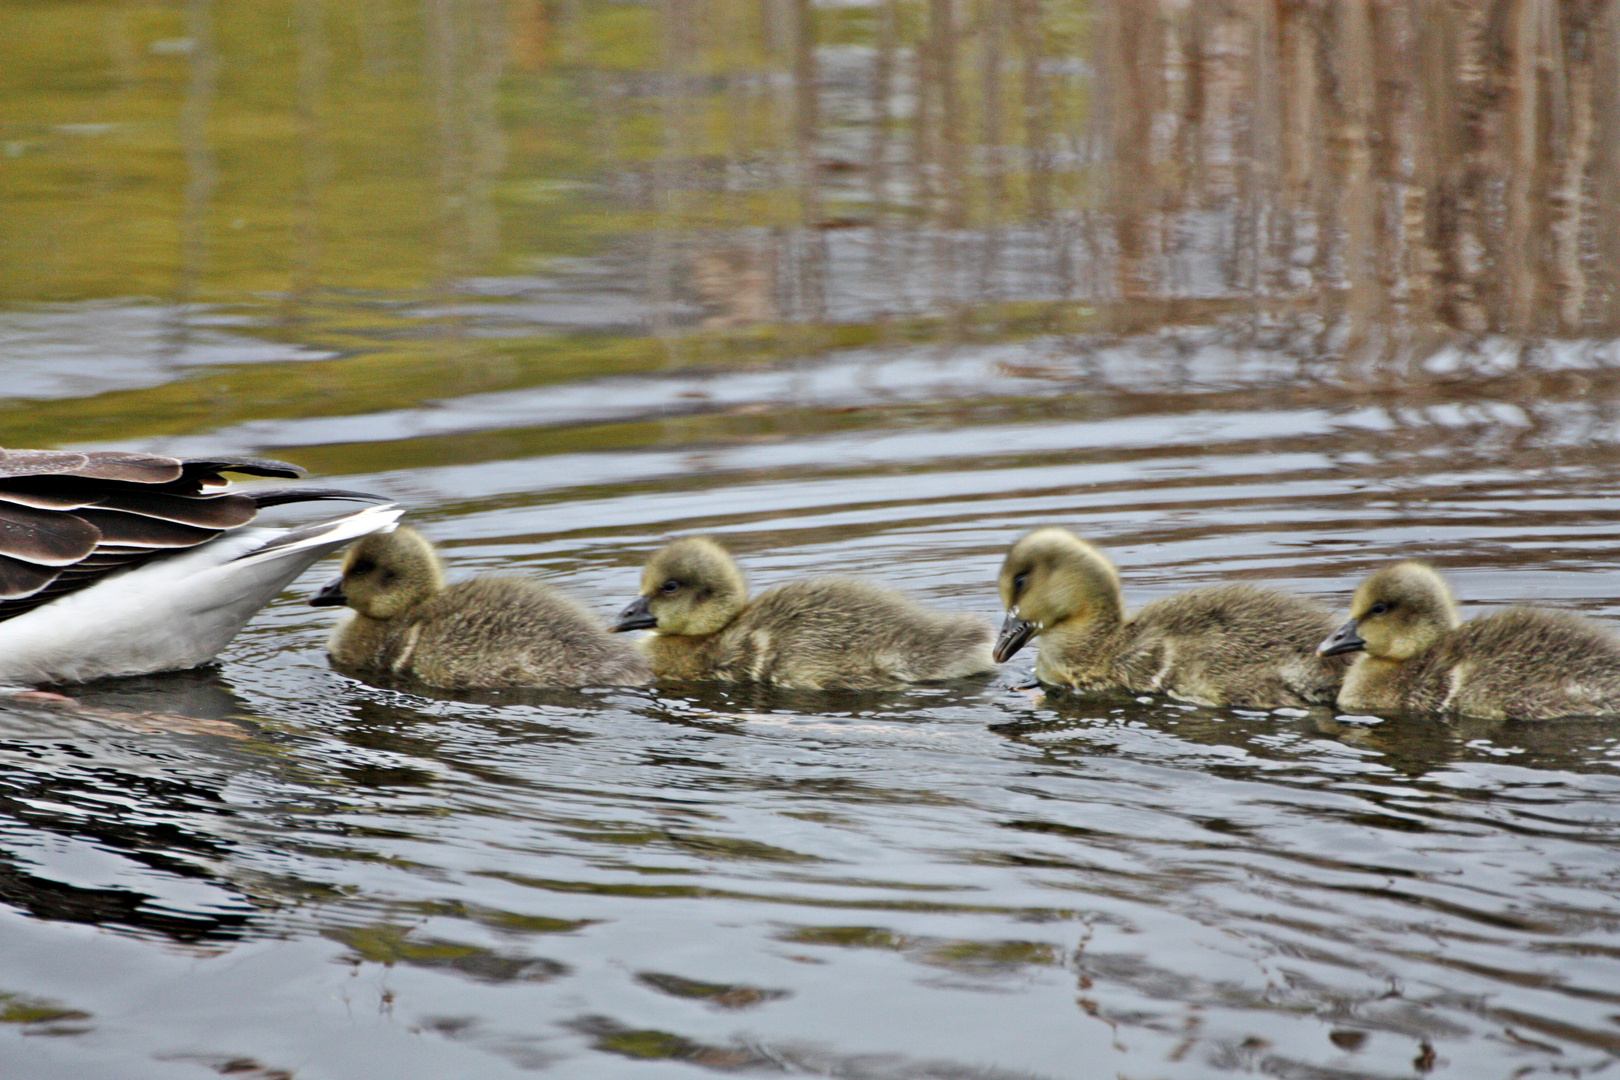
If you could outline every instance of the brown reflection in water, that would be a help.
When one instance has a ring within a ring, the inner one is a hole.
[[[1226,301],[1225,310],[1267,318],[1320,317],[1317,352],[1373,358],[1427,345],[1447,331],[1552,334],[1613,330],[1614,171],[1616,101],[1614,8],[1605,4],[1473,3],[1193,4],[1142,2],[1079,7],[1014,0],[936,0],[904,6],[888,1],[837,13],[763,7],[764,72],[791,81],[792,93],[775,103],[777,127],[793,135],[776,175],[793,193],[790,232],[776,248],[779,310],[793,319],[840,318],[820,305],[840,287],[866,296],[877,314],[1001,302],[1091,300],[1115,305],[1102,324],[1120,330],[1224,309],[1185,301]],[[772,311],[763,303],[724,310],[721,268],[742,264],[734,238],[700,229],[699,199],[678,205],[664,196],[661,229],[682,232],[693,291],[726,324]],[[852,227],[869,254],[864,264],[827,255],[815,232]],[[691,114],[706,98],[681,93],[681,108],[666,107],[666,148],[690,145]],[[696,155],[662,165],[654,184],[702,185]],[[744,167],[770,146],[731,146],[710,173]],[[695,55],[717,55],[700,22],[681,22]],[[1016,287],[996,279],[1009,262],[1025,274]],[[828,59],[801,46],[811,24]],[[1022,230],[1017,255],[1004,251],[1013,230]],[[720,82],[748,78],[735,67]]]
[[[1373,328],[1436,323],[1467,331],[1562,333],[1615,326],[1610,275],[1615,229],[1612,191],[1616,80],[1614,65],[1598,62],[1616,48],[1615,11],[1607,4],[1382,3],[1191,5],[1136,3],[1100,7],[1097,88],[1110,98],[1097,123],[1116,165],[1105,202],[1118,218],[1120,295],[1174,294],[1175,234],[1202,211],[1227,219],[1222,287],[1254,294],[1257,303],[1303,302],[1342,312],[1344,352],[1390,349]]]
[[[1613,330],[1614,166],[1617,81],[1608,57],[1620,43],[1611,6],[1441,2],[1211,5],[1147,2],[1086,6],[1018,0],[932,0],[829,9],[782,3],[747,11],[725,3],[666,0],[655,162],[645,173],[625,129],[638,116],[636,73],[587,62],[579,74],[599,115],[593,127],[620,135],[598,155],[618,192],[644,192],[656,210],[648,239],[649,297],[660,314],[682,296],[698,304],[709,327],[773,321],[867,321],[896,315],[952,313],[993,329],[1011,304],[1044,307],[1048,326],[1075,326],[1074,300],[1102,307],[1093,327],[1125,333],[1165,321],[1233,316],[1313,325],[1312,354],[1368,358],[1426,353],[1451,333],[1571,334]],[[564,13],[580,41],[600,33],[597,8],[585,3]]]
[[[500,225],[492,202],[496,179],[504,166],[504,149],[498,121],[497,87],[506,69],[509,53],[532,60],[535,49],[543,47],[545,22],[537,11],[521,9],[512,17],[498,0],[430,0],[423,6],[426,33],[427,93],[432,112],[432,149],[437,186],[437,236],[433,248],[439,288],[488,266],[500,247]]]
[[[189,77],[180,118],[180,137],[186,161],[186,182],[180,219],[182,255],[180,276],[177,285],[178,313],[193,300],[207,264],[207,210],[219,178],[214,148],[207,137],[207,125],[217,90],[219,59],[214,40],[212,0],[188,0],[187,25],[190,43]],[[174,350],[184,348],[187,325],[183,317],[176,319]],[[127,68],[119,62],[121,75]],[[123,50],[115,49],[115,57]]]
[[[302,168],[302,180],[296,216],[296,253],[284,307],[286,321],[297,323],[323,275],[324,232],[323,219],[332,166],[328,141],[331,59],[324,0],[297,0],[295,15],[297,64],[296,77],[296,123]]]
[[[270,11],[191,0],[170,23],[111,16],[102,35],[63,38],[73,5],[32,4],[9,46],[29,77],[0,91],[7,168],[0,171],[0,258],[20,269],[0,289],[12,301],[135,294],[257,302],[269,291],[288,298],[287,317],[341,289],[446,290],[477,276],[545,273],[558,259],[618,251],[647,323],[678,355],[686,325],[865,324],[948,316],[928,334],[1046,329],[1128,332],[1172,320],[1305,328],[1295,347],[1314,356],[1426,355],[1438,339],[1493,330],[1518,335],[1613,333],[1620,238],[1620,24],[1614,4],[1449,0],[1202,4],[1152,0],[1091,4],[1030,0],[883,0],[827,7],[804,0],[663,0],[649,5],[593,0],[287,0]],[[66,91],[54,81],[82,69],[98,92]]]

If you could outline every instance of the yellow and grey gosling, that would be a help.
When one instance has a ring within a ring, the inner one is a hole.
[[[729,553],[711,539],[694,537],[676,540],[653,555],[642,573],[640,596],[626,608],[614,630],[653,629],[640,643],[658,679],[757,682],[802,689],[887,689],[913,682],[953,679],[992,670],[992,627],[979,617],[932,611],[893,591],[857,579],[822,577],[771,587],[750,601],[742,574]]]
[[[333,631],[327,647],[334,663],[344,668],[413,677],[429,685],[442,688],[557,687],[648,684],[652,675],[645,660],[621,641],[611,637],[601,622],[581,605],[541,582],[519,577],[483,577],[446,587],[441,562],[431,543],[413,529],[403,526],[389,533],[375,534],[352,546],[344,558],[341,575],[310,599],[311,605],[351,607]]]
[[[1352,600],[1350,620],[1320,644],[1322,655],[1357,654],[1336,700],[1341,709],[1378,713],[1423,712],[1501,720],[1535,720],[1566,716],[1611,716],[1620,714],[1620,639],[1599,624],[1568,613],[1521,607],[1460,622],[1449,587],[1433,568],[1420,562],[1400,562],[1378,570],[1359,586]]]
[[[1334,621],[1328,608],[1292,594],[1244,585],[1207,586],[1154,602],[1127,617],[1118,572],[1103,552],[1063,528],[1036,529],[1013,544],[999,574],[999,589],[1007,612],[994,657],[1005,662],[1033,636],[1040,636],[1036,673],[1041,682],[1088,691],[1158,692],[1202,704],[1272,708],[1332,703],[1345,669],[1345,661],[1319,657],[1315,648]]]

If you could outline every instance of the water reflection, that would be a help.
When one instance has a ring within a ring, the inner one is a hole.
[[[907,318],[944,318],[930,334],[1001,335],[1030,327],[1118,334],[1167,323],[1233,323],[1250,339],[1289,332],[1309,360],[1409,361],[1482,330],[1526,336],[1613,333],[1614,138],[1614,17],[1606,6],[1367,4],[1229,8],[1147,2],[1096,6],[984,0],[969,4],[624,4],[288,3],[281,15],[201,0],[160,20],[108,8],[104,34],[60,35],[69,7],[36,4],[11,47],[36,72],[71,63],[87,75],[73,87],[37,78],[0,99],[8,156],[5,297],[16,302],[148,294],[175,300],[173,346],[185,348],[191,301],[247,304],[269,316],[265,330],[396,355],[498,365],[501,352],[475,342],[483,312],[500,317],[479,280],[618,294],[635,326],[662,335],[668,357],[697,360],[710,349],[685,328],[879,323],[904,336]],[[432,339],[400,344],[355,320],[359,311],[425,294],[462,299],[483,299],[423,317]],[[802,354],[826,338],[786,331],[773,351]],[[599,323],[586,302],[575,326]],[[30,257],[48,235],[52,259]]]
[[[1519,2],[1235,5],[969,0],[853,4],[484,0],[190,0],[181,6],[36,3],[11,12],[0,91],[0,443],[277,452],[353,486],[401,497],[458,570],[554,578],[604,616],[620,608],[646,555],[674,532],[722,533],[759,587],[814,572],[869,572],[942,607],[994,614],[993,574],[1012,537],[1037,524],[1066,524],[1110,550],[1134,604],[1215,580],[1263,580],[1341,604],[1367,569],[1395,555],[1432,558],[1474,610],[1524,600],[1620,618],[1613,572],[1620,398],[1614,332],[1615,6]],[[140,1074],[176,1060],[234,1074],[617,1076],[664,1068],[906,1078],[1074,1076],[1077,1061],[1129,1076],[1595,1074],[1615,1055],[1617,736],[1586,723],[1490,728],[1023,693],[1016,675],[887,694],[794,694],[720,685],[586,693],[443,694],[347,679],[321,655],[329,618],[289,597],[259,617],[212,672],[85,687],[74,705],[0,709],[0,1051],[19,1075]]]
[[[129,686],[98,695],[110,704],[20,705],[0,710],[0,890],[5,903],[42,919],[115,926],[197,945],[238,940],[256,922],[260,904],[253,896],[218,873],[237,847],[226,791],[230,772],[222,760],[193,767],[167,748],[128,743],[118,750],[102,742],[108,732],[149,734],[168,730],[241,733],[238,726],[141,708],[154,702],[166,710],[213,709],[228,697],[208,677],[131,680]]]

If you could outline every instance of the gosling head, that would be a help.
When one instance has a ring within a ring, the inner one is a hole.
[[[1015,655],[1030,638],[1062,624],[1078,620],[1082,625],[1101,618],[1116,620],[1123,616],[1122,590],[1116,568],[1100,550],[1065,529],[1052,527],[1035,530],[1017,541],[1009,552],[999,574],[999,589],[1007,614],[996,643],[993,657],[1000,663]]]
[[[1460,625],[1451,593],[1441,576],[1427,564],[1407,561],[1384,567],[1363,581],[1352,598],[1350,620],[1320,645],[1317,652],[1323,657],[1362,650],[1381,659],[1404,661],[1423,653],[1434,646],[1445,632]]]
[[[348,606],[365,616],[380,620],[394,618],[433,596],[445,586],[442,565],[432,544],[418,532],[408,526],[401,526],[389,532],[373,534],[363,538],[349,548],[344,558],[340,576],[329,583],[310,599],[311,606]]]
[[[712,539],[699,537],[677,539],[653,555],[642,572],[640,596],[624,609],[613,630],[655,629],[663,635],[700,636],[715,633],[730,623],[747,601],[747,591],[743,576],[729,553]]]

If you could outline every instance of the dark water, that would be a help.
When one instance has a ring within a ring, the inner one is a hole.
[[[191,3],[26,6],[0,14],[0,444],[270,453],[405,502],[459,574],[514,569],[562,584],[606,617],[634,595],[640,560],[672,533],[723,535],[758,586],[813,572],[870,573],[941,606],[998,615],[993,576],[1008,543],[1034,525],[1067,524],[1116,557],[1133,604],[1220,579],[1266,580],[1343,604],[1362,573],[1396,555],[1432,559],[1473,612],[1527,600],[1620,620],[1620,358],[1613,288],[1616,9],[1606,4],[1071,5],[1005,0],[827,7],[785,3]],[[1040,695],[1015,689],[1027,656],[992,679],[883,694],[772,694],[741,687],[448,695],[351,681],[324,663],[329,614],[301,601],[332,569],[320,566],[255,620],[213,669],[80,688],[78,707],[0,707],[0,1075],[23,1077],[650,1077],[769,1073],[863,1078],[1518,1077],[1610,1075],[1620,1037],[1620,727],[1574,722],[1503,728]]]

